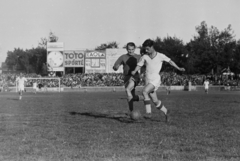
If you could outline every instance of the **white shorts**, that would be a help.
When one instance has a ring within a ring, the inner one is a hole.
[[[146,84],[146,85],[150,83],[151,84],[155,87],[154,90],[155,91],[157,91],[161,84],[161,80],[160,75],[158,76],[153,77],[151,78],[147,78],[147,76],[145,80]]]
[[[18,91],[24,91],[24,86],[18,86]]]

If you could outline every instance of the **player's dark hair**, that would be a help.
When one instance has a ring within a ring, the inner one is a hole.
[[[142,45],[145,49],[145,47],[150,47],[154,46],[154,41],[150,39],[147,39],[147,41],[146,39]]]
[[[127,42],[126,49],[128,49],[128,46],[134,46],[132,47],[136,48],[135,43],[131,42],[129,42],[128,44]]]

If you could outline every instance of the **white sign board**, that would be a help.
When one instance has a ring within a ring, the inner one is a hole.
[[[47,61],[48,71],[64,71],[64,67],[63,64],[64,60],[63,55],[64,46],[63,42],[56,42],[50,43],[51,42],[47,43]]]

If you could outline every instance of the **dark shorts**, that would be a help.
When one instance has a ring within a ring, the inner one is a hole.
[[[133,76],[127,75],[125,76],[124,77],[124,84],[128,83],[130,79],[134,81],[135,84],[134,85],[135,88],[139,83],[140,81],[140,77],[138,76]]]

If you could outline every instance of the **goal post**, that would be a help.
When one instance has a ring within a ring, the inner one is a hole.
[[[36,78],[28,77],[30,78],[25,77],[27,80],[27,84],[29,84],[30,83],[29,81],[31,80],[31,86],[25,86],[26,88],[31,87],[33,88],[33,82],[37,82],[37,86],[38,88],[40,84],[42,84],[41,88],[43,88],[45,92],[48,91],[56,91],[61,92],[61,80],[60,78],[52,77],[44,77]],[[18,92],[18,86],[16,81],[16,92]],[[57,90],[54,90],[55,89]]]

